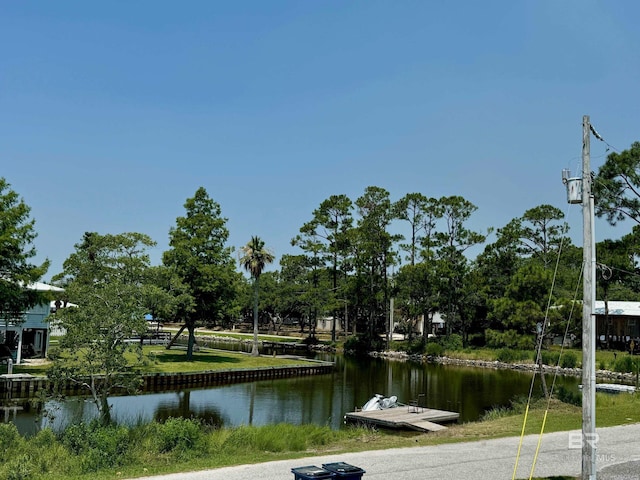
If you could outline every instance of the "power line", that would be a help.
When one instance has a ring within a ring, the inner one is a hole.
[[[600,263],[598,263],[597,266],[604,269],[603,272],[604,270],[615,271],[621,273],[627,274],[627,275],[640,277],[639,273],[626,270]],[[609,273],[609,278],[604,278],[604,274],[603,277],[606,281],[607,280],[611,277],[610,272]]]
[[[604,143],[607,147],[607,151],[610,149],[615,151],[620,154],[620,150],[608,143],[596,130],[593,126],[594,125],[589,125],[591,133],[599,140]]]

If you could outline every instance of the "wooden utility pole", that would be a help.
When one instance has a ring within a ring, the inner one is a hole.
[[[583,120],[582,177],[583,240],[583,260],[584,264],[583,287],[583,314],[582,318],[583,328],[582,336],[583,350],[582,377],[582,480],[596,480],[596,449],[597,439],[595,425],[595,324],[593,309],[595,294],[595,253],[593,228],[594,220],[594,202],[591,185],[592,184],[590,162],[590,132],[591,128],[589,116],[584,115]]]
[[[581,437],[582,455],[582,480],[596,480],[596,454],[597,440],[595,416],[595,397],[596,387],[595,364],[595,338],[596,334],[594,309],[595,293],[595,270],[596,258],[594,236],[594,198],[592,192],[592,183],[590,163],[590,135],[593,130],[590,124],[589,116],[583,116],[582,178],[576,177],[572,178],[569,170],[563,170],[562,177],[567,189],[567,199],[570,204],[582,204],[583,214],[583,295],[582,335],[583,358],[582,365],[582,433]]]

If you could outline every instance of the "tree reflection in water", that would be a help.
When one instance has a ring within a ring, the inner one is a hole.
[[[267,380],[255,382],[213,386],[209,388],[152,393],[109,399],[115,419],[120,422],[133,424],[154,419],[162,421],[170,417],[198,418],[211,425],[229,427],[250,424],[256,426],[279,423],[330,425],[334,429],[342,428],[344,414],[361,406],[376,393],[397,396],[399,401],[405,403],[418,398],[428,407],[459,412],[461,422],[474,421],[492,407],[509,406],[514,398],[528,394],[532,374],[508,370],[499,370],[426,364],[370,358],[357,359],[324,354],[320,359],[335,361],[336,367],[330,374]],[[46,407],[55,411],[54,427],[59,428],[77,421],[90,419],[96,411],[80,399],[69,398],[63,403],[49,402]],[[33,432],[22,425],[31,424],[41,428],[52,423],[39,417],[33,412],[19,411],[11,421],[19,426],[20,431]],[[577,391],[578,377],[561,377],[556,384]]]
[[[177,403],[169,398],[161,400],[158,404],[154,414],[154,420],[163,422],[170,418],[197,418],[207,425],[218,428],[222,427],[225,424],[223,416],[219,410],[210,404],[193,408],[191,406],[191,391],[187,390],[175,393],[177,399]]]

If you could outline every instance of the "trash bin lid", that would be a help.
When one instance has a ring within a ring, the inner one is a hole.
[[[333,477],[333,473],[323,468],[315,466],[305,466],[303,467],[299,467],[291,469],[292,473],[302,476],[317,478],[322,478]]]
[[[337,463],[322,464],[323,468],[335,473],[343,474],[364,473],[364,470],[358,467],[349,464],[344,462],[335,462]]]

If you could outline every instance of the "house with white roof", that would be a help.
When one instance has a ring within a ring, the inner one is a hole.
[[[20,364],[25,357],[38,358],[46,358],[49,342],[49,323],[47,318],[51,312],[50,302],[46,301],[31,308],[20,315],[18,320],[1,320],[0,331],[3,335],[5,343],[11,350],[15,364]],[[27,285],[29,289],[41,292],[64,292],[62,288],[39,282]]]

